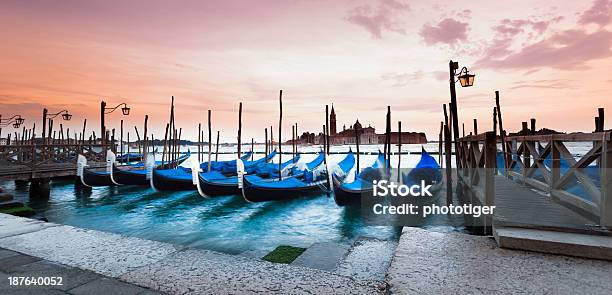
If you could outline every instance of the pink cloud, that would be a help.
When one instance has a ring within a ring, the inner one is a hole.
[[[383,31],[387,31],[405,34],[405,31],[402,27],[402,23],[398,19],[398,15],[402,12],[408,10],[409,6],[404,2],[400,0],[379,0],[376,9],[369,5],[359,6],[352,9],[348,12],[348,15],[345,19],[349,22],[362,27],[368,31],[374,39],[381,39]]]
[[[454,44],[459,41],[467,40],[468,23],[461,22],[451,18],[447,18],[440,21],[437,25],[428,24],[424,24],[419,34],[423,37],[424,40],[427,45],[433,45],[438,43],[449,44]]]
[[[548,67],[563,69],[570,69],[584,67],[586,62],[612,56],[612,52],[610,48],[612,45],[612,32],[601,30],[591,33],[580,30],[568,30],[555,34],[543,40],[527,46],[501,59],[491,59],[494,55],[490,54],[477,62],[478,66],[493,68],[525,68]]]
[[[581,14],[579,21],[580,24],[596,24],[602,26],[609,24],[612,20],[612,1],[606,0],[596,0],[590,8]]]

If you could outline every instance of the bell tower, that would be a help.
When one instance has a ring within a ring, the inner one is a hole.
[[[329,121],[330,119],[330,135],[334,135],[337,134],[336,123],[336,116],[333,104],[332,102],[332,106]]]

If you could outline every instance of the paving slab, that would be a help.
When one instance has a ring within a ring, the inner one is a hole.
[[[393,241],[386,241],[369,238],[358,238],[355,242],[345,257],[341,261],[334,271],[336,273],[360,279],[365,279],[384,280],[388,268],[394,253],[397,243]]]
[[[612,236],[590,235],[577,233],[518,228],[511,228],[503,227],[494,229],[495,238],[499,246],[503,248],[516,249],[581,257],[597,259],[612,260]]]
[[[318,242],[320,243],[315,243],[309,247],[291,263],[293,265],[322,270],[331,271],[335,270],[340,262],[348,252],[351,246],[349,245],[330,242]]]
[[[375,281],[356,280],[352,278],[314,269],[274,263],[233,255],[204,250],[185,250],[170,255],[159,262],[136,269],[125,274],[119,278],[123,281],[132,283],[171,294],[251,294],[255,293],[274,294],[382,294],[385,287],[384,283]]]
[[[469,293],[486,294],[497,293],[506,294],[515,293],[538,294],[574,294],[578,293],[599,294],[612,294],[612,281],[609,276],[612,272],[612,262],[498,248],[494,239],[458,233],[439,233],[405,226],[386,278],[390,291],[395,294],[408,294]]]
[[[176,251],[176,247],[170,244],[147,240],[110,233],[81,229],[69,226],[53,226],[37,231],[8,237],[0,238],[0,247],[16,251],[67,265],[89,270],[112,277],[117,277],[132,269],[158,261],[167,255]],[[21,218],[24,225],[29,225],[28,218]]]
[[[0,259],[3,259],[8,257],[20,255],[18,252],[2,249],[0,249]]]
[[[58,226],[58,224],[50,223],[45,222],[26,218],[18,217],[6,214],[0,213],[0,238],[2,238],[16,235],[38,231],[47,228],[51,227]]]
[[[42,260],[13,268],[8,272],[13,276],[45,277],[62,277],[62,285],[50,287],[48,286],[39,286],[39,288],[50,289],[48,288],[63,290],[69,290],[94,280],[100,278],[101,276],[92,272],[62,265],[57,263]]]
[[[40,260],[40,258],[27,255],[14,255],[16,256],[5,257],[7,258],[0,259],[0,271],[6,272],[10,272],[10,270],[16,267],[35,262]]]
[[[146,289],[136,286],[121,282],[115,279],[107,278],[100,278],[87,283],[82,285],[69,291],[70,293],[76,295],[105,295],[109,294],[118,295],[133,295],[140,294],[146,291]]]

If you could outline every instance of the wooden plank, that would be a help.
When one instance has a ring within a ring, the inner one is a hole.
[[[533,228],[542,228],[591,232],[596,229],[594,228],[595,221],[572,210],[555,201],[550,197],[538,193],[528,188],[510,180],[501,175],[495,176],[495,206],[494,223],[496,227],[503,226],[511,226]]]

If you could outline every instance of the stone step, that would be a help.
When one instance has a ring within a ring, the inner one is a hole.
[[[23,207],[24,205],[23,203],[16,201],[11,201],[13,200],[9,201],[0,202],[0,209],[8,209],[20,207]]]
[[[494,230],[495,239],[500,247],[505,248],[564,255],[587,258],[607,260],[612,260],[612,236],[588,235],[584,234],[521,228],[501,227]]]
[[[387,270],[391,262],[392,257],[397,245],[397,241],[380,240],[367,237],[360,237],[355,242],[345,257],[340,262],[337,267],[333,272],[338,274],[347,276],[358,279],[383,281]]]
[[[351,247],[350,245],[342,244],[331,242],[320,242],[312,245],[303,253],[290,264],[310,268],[328,271],[334,271],[345,256]]]

